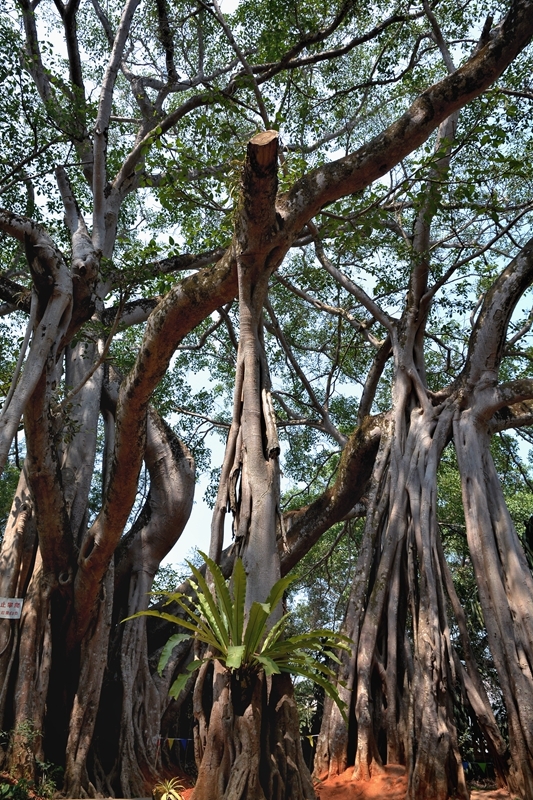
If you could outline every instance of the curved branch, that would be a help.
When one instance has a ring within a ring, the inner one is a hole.
[[[514,429],[533,426],[533,403],[530,401],[525,401],[510,407],[505,406],[496,413],[489,423],[488,429],[490,434],[510,429]]]
[[[442,121],[481,93],[496,81],[516,56],[529,42],[533,34],[533,0],[514,0],[506,17],[496,29],[491,39],[458,70],[423,92],[400,118],[381,133],[354,153],[315,169],[298,180],[287,194],[279,200],[278,210],[288,228],[298,232],[325,205],[347,195],[361,190],[386,173],[423,142]]]
[[[236,264],[229,252],[215,267],[203,270],[185,279],[170,291],[149,317],[140,351],[133,368],[121,384],[117,406],[114,449],[103,507],[83,542],[75,586],[75,616],[69,636],[71,643],[81,640],[89,624],[101,581],[121,536],[136,495],[138,477],[145,450],[146,415],[151,394],[167,370],[169,362],[179,342],[197,325],[223,303],[231,301],[237,292]]]
[[[178,82],[178,76],[175,65],[174,58],[174,45],[173,34],[169,19],[168,6],[166,0],[156,0],[157,15],[158,23],[158,37],[164,51],[166,64],[167,76],[170,83],[174,83]]]
[[[133,572],[145,571],[152,579],[161,562],[179,538],[189,518],[194,498],[195,467],[193,457],[187,448],[164,422],[154,409],[150,408],[148,414],[145,460],[150,477],[150,488],[145,506],[132,530],[122,539],[116,554],[115,584]],[[138,608],[129,608],[127,613],[135,613]]]
[[[287,535],[288,551],[281,555],[281,574],[286,574],[318,540],[323,533],[345,517],[362,497],[367,486],[378,450],[381,437],[381,426],[384,420],[384,414],[376,417],[367,417],[350,437],[342,454],[334,484],[309,506],[284,515],[288,529]]]
[[[386,364],[392,352],[391,338],[388,335],[376,355],[368,372],[364,385],[360,401],[358,413],[358,424],[362,423],[364,419],[370,412],[375,396],[379,382]]]
[[[103,10],[98,0],[92,0],[92,4],[94,8],[96,15],[102,26],[102,28],[107,39],[110,49],[113,45],[115,37],[115,33],[107,16]]]
[[[34,332],[27,359],[19,382],[8,407],[0,417],[0,470],[4,467],[14,435],[27,402],[40,380],[48,358],[55,355],[70,323],[72,306],[72,278],[61,254],[48,234],[40,227],[27,218],[5,211],[0,210],[0,229],[22,242],[24,242],[39,301],[39,306],[37,314],[38,324]]]
[[[27,67],[34,81],[40,96],[44,103],[48,104],[52,99],[52,90],[47,72],[42,62],[34,10],[32,4],[29,0],[17,0],[22,11],[23,18],[26,37],[26,45]]]
[[[486,385],[495,386],[499,367],[504,354],[507,328],[515,306],[525,290],[530,286],[533,280],[533,238],[527,242],[519,253],[501,273],[485,296],[471,335],[466,363],[461,379],[468,387],[475,387],[482,377]]]
[[[191,111],[208,104],[211,99],[211,95],[206,93],[201,95],[196,95],[188,99],[170,114],[162,120],[139,141],[127,156],[113,182],[113,195],[116,203],[121,201],[127,192],[133,188],[141,175],[134,170],[142,159],[146,149],[150,147],[155,140],[168,131],[181,119]]]
[[[493,416],[488,427],[491,433],[511,428],[524,427],[533,424],[533,379],[519,379],[501,384],[490,396],[492,402],[488,403],[484,409],[484,417]]]

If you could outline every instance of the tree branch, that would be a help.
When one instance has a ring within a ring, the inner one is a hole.
[[[490,40],[459,69],[422,93],[404,115],[373,139],[354,153],[313,170],[296,182],[287,194],[279,199],[278,210],[290,230],[299,232],[303,227],[323,206],[351,193],[358,192],[382,176],[428,138],[431,132],[444,120],[494,83],[516,56],[529,42],[533,34],[533,0],[513,0],[509,12]]]
[[[397,14],[389,17],[381,23],[365,33],[352,39],[343,46],[313,54],[297,59],[296,56],[303,50],[321,42],[328,38],[339,26],[352,8],[351,2],[346,2],[332,22],[327,28],[310,33],[300,39],[278,62],[256,65],[252,68],[254,72],[261,75],[259,83],[270,80],[273,76],[284,70],[291,70],[341,56],[346,54],[358,46],[374,39],[394,24],[399,24],[413,20],[422,16],[422,11],[404,15]]]
[[[153,391],[165,373],[172,356],[183,337],[223,303],[231,302],[237,292],[236,264],[229,252],[215,267],[203,270],[187,278],[171,289],[149,317],[140,350],[133,368],[121,383],[117,405],[113,455],[102,508],[95,522],[89,530],[83,543],[75,585],[75,616],[69,636],[72,643],[81,640],[89,624],[101,581],[121,536],[136,495],[138,477],[144,453],[147,408]]]
[[[355,431],[350,437],[343,451],[333,486],[329,487],[320,497],[309,506],[286,514],[288,551],[281,556],[281,573],[285,575],[334,523],[343,519],[363,496],[369,479],[371,475],[381,436],[381,426],[386,418],[382,415],[377,417],[368,417]]]
[[[357,299],[369,312],[372,316],[386,328],[390,334],[392,331],[392,320],[366,293],[363,289],[355,284],[335,267],[325,254],[323,246],[318,236],[318,232],[313,222],[308,222],[307,224],[313,234],[317,256],[322,265],[337,282]]]
[[[295,357],[289,344],[284,335],[278,320],[272,307],[267,299],[265,305],[273,325],[273,332],[293,369],[301,382],[311,402],[311,406],[321,418],[323,422],[324,429],[342,448],[346,443],[347,437],[340,433],[332,421],[324,405],[320,403],[310,383]]]
[[[530,239],[518,254],[500,274],[484,298],[470,338],[466,364],[460,379],[467,387],[474,387],[482,378],[485,384],[496,386],[498,370],[504,353],[507,328],[516,304],[524,292],[533,283],[533,239]]]
[[[12,441],[19,424],[20,418],[43,373],[47,359],[57,351],[70,323],[72,307],[72,278],[61,254],[48,234],[29,219],[0,209],[0,229],[24,243],[34,279],[35,289],[39,299],[37,315],[38,323],[33,335],[29,352],[21,377],[8,407],[3,409],[0,419],[0,470],[4,467]]]
[[[141,0],[126,0],[110,57],[108,61],[101,88],[97,116],[95,124],[93,149],[94,155],[93,201],[93,243],[97,251],[103,251],[105,246],[106,232],[105,218],[106,206],[106,200],[104,192],[106,184],[106,162],[107,134],[112,107],[114,87],[122,59],[133,16]]]

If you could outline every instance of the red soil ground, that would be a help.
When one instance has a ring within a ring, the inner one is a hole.
[[[353,768],[349,769],[341,776],[318,783],[315,787],[319,800],[404,800],[407,786],[404,768],[396,766],[385,766],[384,774],[373,778],[368,782],[356,782],[351,780]],[[471,800],[510,800],[510,795],[504,790],[473,790],[471,792]],[[193,789],[186,789],[183,793],[183,800],[190,800]],[[430,796],[425,800],[431,800]]]
[[[395,766],[385,766],[383,775],[375,776],[369,782],[352,781],[353,768],[349,769],[344,773],[336,778],[330,779],[318,784],[316,790],[319,800],[404,800],[407,787],[407,781],[403,767]],[[510,795],[504,790],[471,790],[471,800],[510,800]],[[425,800],[431,800],[430,796]]]
[[[377,776],[368,782],[352,782],[353,766],[340,776],[318,783],[315,787],[319,800],[404,800],[407,784],[403,768],[398,766],[385,766],[383,775]],[[471,800],[512,800],[510,795],[504,789],[494,790],[473,790],[471,792]],[[13,784],[17,782],[7,773],[0,772],[0,784],[5,783]],[[183,800],[190,800],[193,792],[193,787],[184,789],[181,793]],[[185,787],[189,784],[189,777],[183,773],[179,777]],[[34,800],[45,800],[30,790],[29,795]],[[433,800],[429,797],[425,800]]]

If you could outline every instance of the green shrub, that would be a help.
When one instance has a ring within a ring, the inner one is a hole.
[[[190,676],[206,661],[216,659],[229,670],[243,676],[262,671],[268,676],[284,672],[306,678],[321,686],[337,705],[345,718],[345,704],[340,698],[334,684],[337,676],[325,661],[329,659],[339,663],[333,649],[350,650],[351,640],[329,629],[319,629],[303,634],[282,638],[290,615],[285,613],[274,625],[270,625],[271,618],[293,578],[288,576],[281,579],[273,586],[265,603],[253,602],[246,621],[244,613],[247,579],[241,559],[237,559],[234,568],[231,593],[219,567],[206,554],[201,554],[213,578],[213,592],[199,569],[188,563],[195,579],[188,579],[195,595],[191,599],[182,593],[156,592],[167,598],[165,605],[176,603],[185,614],[185,619],[167,612],[152,609],[139,612],[128,619],[140,616],[154,616],[165,619],[191,632],[176,634],[170,637],[162,652],[158,667],[160,675],[170,658],[173,648],[182,641],[193,638],[209,646],[208,653],[204,659],[195,659],[175,681],[170,690],[170,695],[176,698],[184,688]]]

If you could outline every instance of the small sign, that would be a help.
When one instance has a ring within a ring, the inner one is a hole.
[[[6,598],[0,597],[0,618],[19,619],[21,616],[23,600],[19,598]]]

